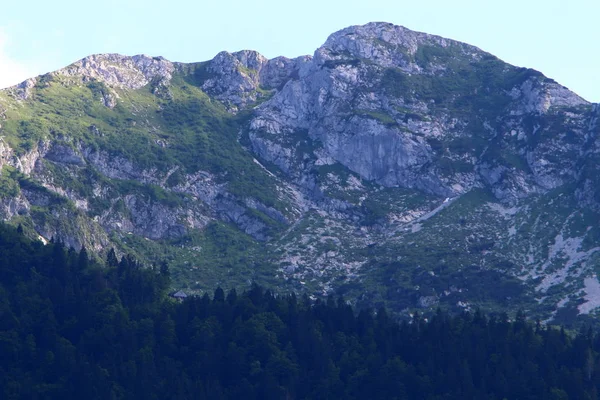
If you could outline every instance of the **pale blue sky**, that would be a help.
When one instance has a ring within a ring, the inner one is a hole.
[[[29,77],[57,69],[92,53],[114,52],[129,55],[142,53],[154,56],[161,55],[170,60],[187,62],[208,60],[221,50],[253,49],[270,58],[280,55],[292,57],[311,53],[326,40],[329,34],[344,27],[374,21],[384,21],[470,43],[492,53],[513,64],[537,69],[591,101],[600,102],[600,4],[600,0],[411,0],[371,0],[367,1],[311,0],[288,2],[281,0],[228,1],[176,0],[111,0],[88,2],[80,0],[23,0],[5,2],[0,11],[0,88]]]

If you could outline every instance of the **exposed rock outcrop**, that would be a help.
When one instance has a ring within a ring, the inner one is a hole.
[[[301,57],[292,60],[284,57],[279,57],[269,61],[263,56],[254,51],[241,51],[235,53],[221,52],[206,65],[206,78],[202,85],[202,89],[224,103],[234,112],[249,105],[251,105],[264,98],[269,94],[264,91],[278,89],[290,79],[299,74],[299,70],[307,61],[308,57]]]
[[[173,63],[161,57],[151,57],[144,55],[138,55],[130,57],[124,56],[117,54],[97,54],[82,59],[61,70],[55,71],[55,75],[74,78],[95,79],[104,83],[111,87],[123,89],[137,89],[147,85],[153,79],[158,77],[163,79],[170,80],[175,68]]]
[[[555,119],[560,107],[586,107],[588,102],[537,72],[511,67],[473,46],[383,23],[372,23],[364,26],[351,27],[333,34],[300,71],[300,79],[291,81],[260,107],[250,125],[250,136],[254,150],[264,159],[274,163],[287,173],[294,175],[294,170],[306,168],[305,158],[315,158],[310,151],[301,156],[288,140],[294,136],[308,139],[319,149],[321,156],[339,162],[364,178],[388,187],[402,186],[444,196],[455,196],[476,187],[491,185],[499,198],[510,201],[557,187],[574,178],[573,164],[553,165],[542,158],[551,148],[567,156],[564,160],[576,160],[568,155],[581,149],[583,141],[567,145],[553,141],[539,142],[532,137],[554,129],[548,122]],[[477,95],[491,107],[500,107],[493,116],[464,115],[478,111],[464,106],[470,93],[462,92],[471,85],[486,89]],[[527,171],[508,167],[488,151],[491,145],[505,147],[526,167]],[[493,68],[507,81],[494,86],[476,72],[473,76],[455,74],[463,69],[481,70]],[[579,139],[584,137],[586,119],[578,114],[564,121]],[[512,142],[517,131],[522,144],[529,143],[530,150],[523,154]],[[454,145],[458,142],[482,142],[482,146]],[[430,85],[437,85],[438,94],[428,92]],[[538,120],[537,127],[531,127],[531,119]],[[448,91],[449,85],[457,85],[453,92]],[[449,167],[441,169],[440,159]]]

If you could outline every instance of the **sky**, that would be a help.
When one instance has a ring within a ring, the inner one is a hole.
[[[311,54],[334,32],[345,27],[375,21],[383,21],[469,43],[491,53],[512,64],[536,69],[590,101],[600,103],[600,0],[410,0],[303,0],[291,2],[283,0],[215,0],[208,2],[200,0],[111,0],[89,2],[78,0],[22,0],[5,2],[0,13],[0,87],[6,87],[31,77],[58,69],[88,55],[98,53],[144,54],[164,57],[172,61],[189,62],[209,60],[220,51],[255,50],[269,58],[281,55],[289,57]]]

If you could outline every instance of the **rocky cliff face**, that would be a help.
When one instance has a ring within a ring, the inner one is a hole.
[[[293,154],[279,143],[293,133],[304,134],[320,148],[320,160],[315,154],[309,155],[319,163],[338,162],[367,179],[388,187],[410,187],[445,196],[454,196],[485,185],[492,185],[499,196],[515,198],[533,191],[543,191],[563,184],[571,176],[561,176],[569,167],[556,171],[546,168],[540,154],[549,150],[535,146],[522,155],[512,139],[530,143],[533,135],[528,117],[535,116],[540,127],[561,108],[587,107],[587,103],[578,96],[538,73],[506,65],[492,56],[472,46],[386,24],[369,24],[362,27],[346,29],[334,34],[316,51],[312,62],[302,72],[300,79],[288,82],[274,97],[259,107],[251,125],[252,148],[266,159],[286,170],[294,169]],[[519,171],[508,171],[487,151],[492,141],[507,148],[533,172],[522,177]],[[585,128],[570,120],[577,135],[583,139]],[[449,169],[440,168],[441,160],[448,160]],[[564,152],[569,154],[584,143],[580,143]],[[476,140],[472,140],[475,129],[479,131]],[[562,143],[554,143],[554,149],[562,147]],[[563,158],[574,161],[572,155]]]
[[[176,283],[198,290],[217,285],[239,285],[253,279],[319,295],[335,292],[367,305],[387,303],[400,313],[418,309],[483,307],[493,311],[521,307],[542,318],[568,319],[580,313],[589,315],[600,305],[596,270],[600,233],[597,223],[600,200],[597,188],[599,109],[537,71],[512,66],[473,46],[382,22],[347,28],[331,35],[312,57],[266,59],[255,51],[221,52],[213,60],[195,64],[172,63],[160,57],[107,55],[90,56],[58,71],[0,92],[0,159],[3,193],[0,208],[4,219],[23,224],[33,236],[58,237],[75,247],[86,245],[100,252],[112,245],[150,262],[166,258],[174,264]]]
[[[297,76],[300,68],[310,58],[302,57],[292,60],[283,57],[279,57],[272,60],[268,60],[257,52],[251,51],[242,51],[235,53],[221,52],[205,66],[205,78],[202,84],[202,88],[205,92],[221,101],[233,111],[255,104],[259,100],[268,96],[269,91],[278,89],[293,76]]]

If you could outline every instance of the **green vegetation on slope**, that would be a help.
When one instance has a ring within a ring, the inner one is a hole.
[[[252,281],[269,286],[278,286],[273,272],[275,268],[269,260],[263,244],[256,241],[233,226],[220,222],[212,222],[202,230],[193,230],[187,235],[169,240],[149,240],[136,235],[121,235],[113,234],[112,239],[119,247],[132,254],[139,260],[143,260],[150,265],[157,265],[165,259],[171,267],[171,278],[173,287],[185,289],[194,293],[202,293],[213,290],[217,285],[226,289],[248,287]]]
[[[35,177],[26,178],[6,166],[0,178],[3,196],[15,197],[25,185],[36,199],[30,213],[15,217],[15,221],[42,231],[54,231],[52,224],[62,218],[66,222],[57,224],[71,234],[78,229],[87,237],[94,223],[67,216],[69,210],[93,219],[111,217],[118,221],[131,219],[131,214],[124,202],[125,197],[132,195],[148,206],[159,204],[165,212],[179,209],[191,204],[209,218],[215,218],[208,205],[188,194],[181,193],[181,185],[185,184],[190,174],[206,170],[214,180],[214,184],[224,188],[228,200],[246,208],[247,216],[263,223],[266,227],[263,234],[271,235],[282,229],[282,224],[261,211],[249,208],[243,203],[249,198],[258,201],[260,206],[271,207],[285,216],[290,208],[276,186],[276,182],[236,140],[248,117],[247,113],[231,114],[218,102],[211,100],[198,86],[199,82],[189,75],[176,73],[168,87],[154,81],[137,90],[123,90],[110,88],[100,81],[53,75],[42,76],[25,100],[2,93],[1,99],[6,118],[0,130],[4,140],[20,155],[33,150],[44,141],[50,141],[76,156],[82,154],[92,160],[99,157],[104,166],[94,166],[94,162],[63,162],[59,156],[40,159],[41,169],[34,173]],[[142,238],[130,244],[134,237],[113,235],[113,239],[124,249],[137,252],[145,263],[155,263],[165,252],[176,254],[174,264],[178,283],[184,284],[183,277],[191,278],[185,284],[200,290],[230,279],[235,284],[242,283],[243,272],[214,273],[214,278],[204,281],[188,270],[189,257],[184,254],[191,238],[201,236],[201,241],[191,247],[202,247],[203,272],[219,265],[214,259],[229,251],[230,244],[240,240],[245,243],[237,254],[259,246],[254,240],[225,223],[217,222],[209,226],[220,226],[228,232],[227,238],[209,238],[215,229],[202,233],[192,229],[176,244],[167,239],[155,244]],[[41,186],[36,178],[65,191],[71,199],[82,199],[85,205],[84,210],[76,210],[74,202]],[[160,96],[156,94],[158,86],[167,92]],[[237,257],[234,264],[239,265]]]
[[[253,161],[253,157],[237,142],[237,136],[247,117],[244,113],[233,115],[227,112],[221,104],[213,101],[197,87],[188,83],[182,76],[176,75],[168,88],[171,96],[166,102],[152,93],[152,84],[134,91],[109,89],[103,83],[93,80],[85,84],[64,83],[65,77],[57,76],[48,77],[45,83],[33,89],[29,98],[23,101],[9,100],[6,115],[8,120],[2,124],[2,133],[9,144],[20,153],[33,149],[40,140],[57,139],[70,146],[83,146],[125,158],[140,170],[153,170],[157,176],[165,175],[169,170],[180,167],[169,183],[175,184],[182,173],[190,174],[200,170],[215,174],[227,187],[229,192],[242,198],[253,197],[268,206],[276,207],[285,213],[285,208],[278,197],[274,182],[264,170]],[[105,95],[118,96],[115,107],[109,108],[102,103]]]

